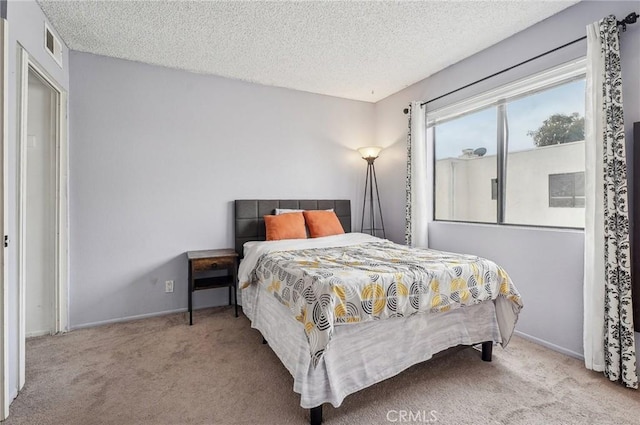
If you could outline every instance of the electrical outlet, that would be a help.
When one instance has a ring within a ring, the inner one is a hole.
[[[165,282],[165,292],[168,293],[173,293],[174,291],[174,282],[173,280],[169,280]]]

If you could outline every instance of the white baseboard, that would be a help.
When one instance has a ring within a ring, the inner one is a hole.
[[[82,324],[70,326],[70,330],[80,329],[116,323],[136,320],[178,313],[188,312],[188,308],[181,308],[179,309],[162,311],[138,315],[112,319],[102,321],[90,322]],[[229,304],[224,304],[195,307],[194,311],[202,309],[221,307]],[[240,308],[242,305],[239,298],[238,305]]]
[[[27,332],[25,336],[27,338],[36,337],[40,336],[51,335],[52,334],[51,330],[42,330],[38,331],[35,331]]]
[[[517,330],[513,333],[525,339],[529,340],[538,344],[546,347],[550,349],[572,357],[582,360],[584,360],[584,355],[554,344],[538,338],[532,336],[524,333]]]
[[[160,316],[177,313],[187,312],[189,310],[186,308],[180,308],[182,309],[169,310],[144,314],[113,319],[104,320],[104,321],[91,322],[72,326],[71,330],[87,328],[115,323],[124,322],[148,318]]]

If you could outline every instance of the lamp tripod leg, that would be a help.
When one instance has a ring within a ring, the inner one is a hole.
[[[361,227],[360,232],[363,233],[364,229],[365,205],[366,207],[367,190],[370,177],[369,174],[369,167],[367,167],[367,170],[365,180],[365,185],[363,197],[363,205],[362,210]]]
[[[372,163],[371,165],[372,169],[373,179],[375,183],[376,192],[376,196],[378,204],[378,208],[380,217],[381,228],[383,236],[386,239],[385,229],[384,224],[381,206],[378,188],[377,180],[377,176],[376,176],[374,164]]]

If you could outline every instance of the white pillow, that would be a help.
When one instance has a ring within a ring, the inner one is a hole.
[[[305,210],[301,209],[284,209],[276,208],[275,211],[275,215],[279,215],[287,213],[302,212]]]
[[[275,215],[279,215],[287,213],[302,212],[306,210],[301,209],[284,209],[276,208],[275,211]],[[334,209],[332,208],[324,211],[334,211]]]

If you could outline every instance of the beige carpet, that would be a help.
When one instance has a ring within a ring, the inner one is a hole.
[[[188,326],[186,313],[74,331],[65,335],[30,339],[27,344],[27,384],[11,406],[9,419],[4,424],[69,424],[308,424],[308,411],[299,407],[299,398],[292,390],[293,380],[267,345],[261,344],[261,334],[251,329],[247,317],[234,318],[229,307],[196,311],[193,326]],[[471,349],[456,350],[411,368],[399,375],[348,397],[340,408],[324,407],[325,424],[437,423],[442,424],[640,424],[640,393],[609,382],[600,374],[584,370],[581,362],[516,337],[507,349],[495,347],[493,363],[482,362],[478,351]],[[405,422],[400,420],[401,411],[406,411]]]

